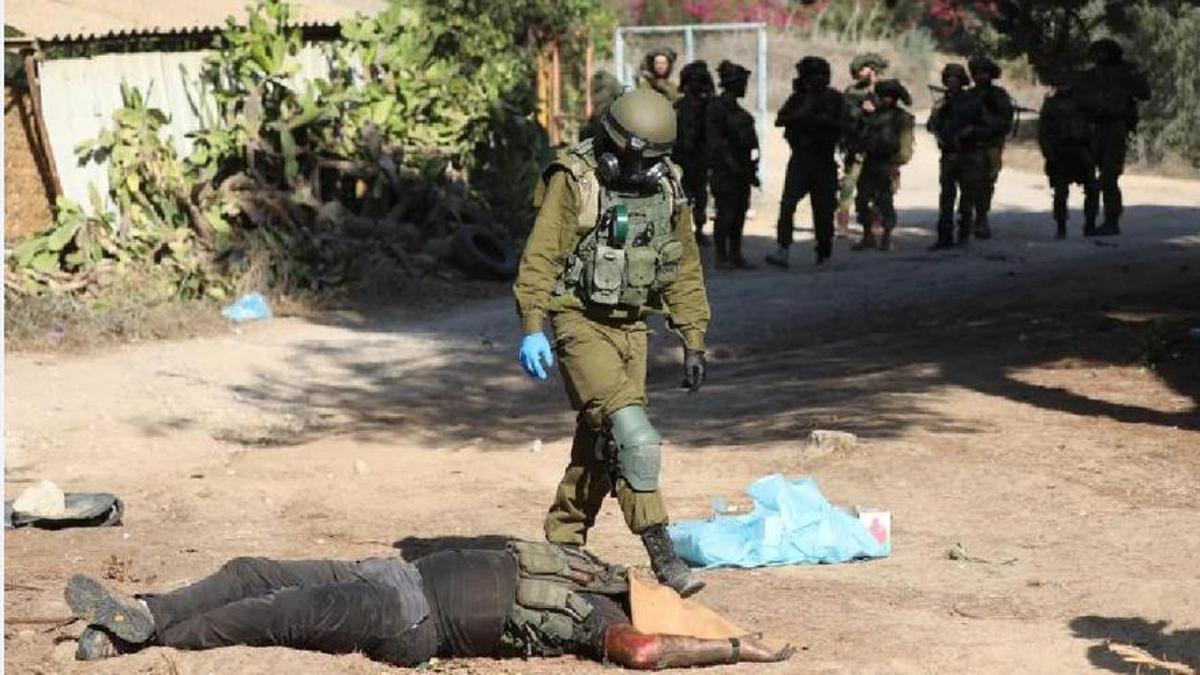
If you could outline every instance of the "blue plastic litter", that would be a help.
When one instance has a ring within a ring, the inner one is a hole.
[[[233,303],[223,308],[222,315],[231,321],[239,323],[250,321],[271,319],[272,315],[271,310],[265,298],[258,292],[245,295]]]
[[[790,481],[780,474],[774,474],[755,481],[744,490],[756,503],[751,513],[740,515],[715,515],[706,521],[683,521],[670,526],[669,531],[678,554],[692,565],[703,567],[755,567],[793,564],[838,563],[863,558],[887,557],[890,553],[890,541],[879,543],[859,519],[831,505],[810,478],[800,478]]]

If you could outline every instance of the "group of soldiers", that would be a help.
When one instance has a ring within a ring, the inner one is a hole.
[[[853,207],[864,232],[854,250],[889,249],[896,217],[892,196],[898,184],[899,168],[912,157],[914,117],[900,106],[912,104],[911,95],[899,81],[881,79],[888,62],[876,53],[855,58],[849,69],[854,81],[843,93],[831,88],[831,66],[823,57],[809,56],[797,63],[792,93],[777,114],[775,125],[782,128],[792,152],[787,168],[777,227],[778,249],[766,257],[766,263],[788,268],[793,235],[795,207],[808,196],[813,213],[817,264],[825,263],[832,255],[836,219],[844,233],[848,230],[849,213]],[[689,62],[681,71],[678,89],[669,80],[675,55],[665,49],[647,55],[638,86],[655,91],[671,100],[676,111],[679,138],[670,156],[681,169],[681,185],[692,204],[696,241],[702,248],[711,245],[704,233],[709,189],[716,201],[716,221],[713,229],[716,263],[719,268],[753,269],[742,253],[742,236],[751,188],[759,185],[758,166],[760,155],[754,117],[737,102],[745,93],[750,70],[726,60],[716,67],[719,95],[705,61]],[[839,180],[838,154],[844,170]]]
[[[831,88],[830,64],[823,58],[809,55],[797,63],[793,91],[775,118],[791,149],[777,223],[777,250],[765,257],[768,264],[787,268],[793,239],[795,206],[805,197],[810,199],[818,265],[830,259],[835,235],[848,236],[851,211],[855,213],[863,235],[851,250],[890,250],[897,219],[893,196],[899,187],[900,168],[912,158],[914,142],[911,93],[897,80],[884,78],[889,62],[877,53],[855,56],[849,67],[852,83],[841,92]],[[745,93],[750,70],[727,60],[718,64],[716,84],[705,61],[693,61],[680,70],[678,88],[671,80],[675,54],[666,48],[647,54],[637,86],[657,92],[671,101],[677,113],[678,139],[670,155],[681,171],[681,186],[692,204],[696,243],[703,247],[711,245],[704,232],[710,190],[716,202],[715,255],[718,268],[753,268],[743,255],[741,242],[751,187],[759,185],[757,166],[760,154],[753,116],[737,102]],[[1146,79],[1124,59],[1120,45],[1108,38],[1092,43],[1088,53],[1095,66],[1086,71],[1053,73],[1049,78],[1055,92],[1047,98],[1039,114],[1038,138],[1053,193],[1053,212],[1057,238],[1066,238],[1068,185],[1080,183],[1085,190],[1085,236],[1118,235],[1122,207],[1118,179],[1124,169],[1128,137],[1137,125],[1137,102],[1150,98]],[[998,63],[983,55],[944,67],[940,86],[929,86],[938,96],[927,124],[940,149],[937,239],[930,250],[969,246],[971,238],[991,238],[990,210],[1007,140],[1013,132],[1017,107],[1005,89],[996,84],[1002,73]],[[1103,197],[1103,222],[1096,223]],[[611,80],[612,98],[621,91]]]

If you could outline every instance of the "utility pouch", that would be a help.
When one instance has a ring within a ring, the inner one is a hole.
[[[658,256],[651,247],[636,247],[625,250],[625,286],[621,294],[621,305],[640,307],[647,302],[650,290],[657,274],[656,265]]]
[[[620,303],[622,283],[626,265],[625,251],[602,244],[598,244],[591,260],[590,270],[585,270],[586,299],[597,304],[611,306]]]

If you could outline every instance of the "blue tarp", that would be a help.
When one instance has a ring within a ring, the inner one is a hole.
[[[272,312],[265,298],[259,293],[251,293],[242,297],[236,302],[226,306],[222,311],[224,317],[234,322],[239,323],[249,321],[264,320],[272,318]]]
[[[776,565],[814,563],[838,563],[860,558],[885,557],[890,554],[890,541],[880,544],[859,519],[831,505],[811,479],[799,478],[791,481],[775,473],[755,481],[744,490],[756,503],[751,513],[742,515],[715,515],[706,521],[683,521],[670,526],[669,531],[679,555],[692,565],[704,567],[754,567]]]

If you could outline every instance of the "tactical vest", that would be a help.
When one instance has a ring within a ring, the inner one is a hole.
[[[519,566],[516,601],[507,615],[501,641],[501,649],[504,656],[555,656],[566,653],[568,645],[585,645],[590,639],[586,622],[594,607],[581,593],[611,596],[621,596],[629,592],[627,573],[624,567],[605,563],[587,552],[544,542],[510,542],[507,547]]]
[[[636,308],[657,305],[663,290],[677,278],[685,245],[675,236],[673,224],[675,212],[686,206],[676,166],[668,163],[670,170],[652,194],[623,193],[604,187],[598,179],[591,139],[577,145],[558,159],[550,169],[561,168],[571,174],[579,186],[581,202],[577,227],[583,235],[570,255],[554,290],[554,296],[575,295],[587,306]]]

